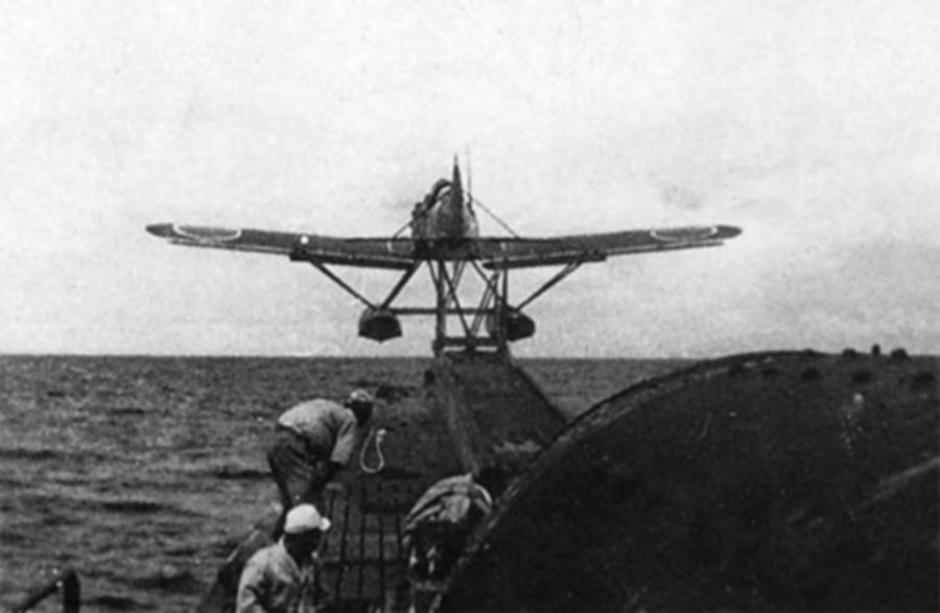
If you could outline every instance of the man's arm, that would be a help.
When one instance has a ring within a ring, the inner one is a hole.
[[[330,467],[337,471],[348,465],[351,459],[357,444],[358,436],[358,431],[356,419],[352,412],[348,410],[344,410],[340,419],[332,452],[329,461]]]
[[[263,595],[267,592],[265,572],[262,565],[254,556],[247,563],[241,575],[238,588],[237,597],[236,613],[267,613],[263,603]]]

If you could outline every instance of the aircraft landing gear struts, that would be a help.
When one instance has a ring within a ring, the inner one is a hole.
[[[581,266],[586,258],[577,258],[570,262],[523,300],[514,306],[509,301],[509,267],[494,266],[488,271],[475,260],[449,262],[442,260],[418,260],[404,270],[381,303],[371,301],[322,263],[314,259],[296,258],[305,260],[366,307],[359,319],[359,335],[380,342],[403,335],[399,316],[408,315],[435,316],[435,337],[431,345],[436,355],[448,348],[471,350],[490,347],[498,351],[507,351],[508,343],[533,336],[536,324],[522,310]],[[393,304],[421,266],[426,264],[435,293],[435,307],[397,307]],[[468,269],[473,271],[483,285],[476,306],[465,306],[459,291],[466,280]],[[449,334],[448,320],[455,316],[459,325],[460,334]]]

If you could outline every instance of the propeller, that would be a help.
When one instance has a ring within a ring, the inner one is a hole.
[[[472,167],[470,151],[469,144],[466,144],[465,147],[466,151],[467,169],[467,189],[468,201],[472,207],[473,200],[472,191]]]

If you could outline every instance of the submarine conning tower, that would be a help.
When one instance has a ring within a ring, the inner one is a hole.
[[[740,355],[713,361],[635,385],[595,406],[569,426],[510,487],[491,516],[477,529],[434,609],[443,611],[866,610],[933,610],[937,607],[940,540],[937,518],[940,495],[940,400],[937,381],[940,359],[934,356],[909,356],[902,350],[864,354],[848,350],[839,355],[802,351]]]

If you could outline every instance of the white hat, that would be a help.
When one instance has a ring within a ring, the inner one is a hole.
[[[374,397],[367,391],[363,389],[355,389],[350,394],[348,401],[349,403],[374,404]]]
[[[331,525],[330,520],[320,515],[315,506],[311,504],[300,504],[291,509],[286,516],[284,531],[287,534],[295,534],[313,530],[328,531]]]

